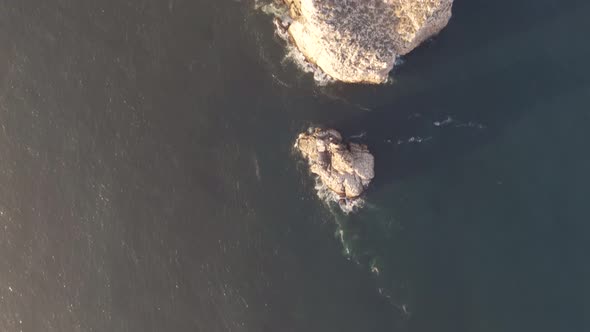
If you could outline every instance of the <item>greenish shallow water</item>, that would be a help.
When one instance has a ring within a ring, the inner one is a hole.
[[[392,84],[381,87],[332,85],[320,88],[290,63],[267,15],[253,9],[253,3],[226,1],[79,1],[0,0],[0,121],[0,331],[364,331],[586,331],[589,326],[588,206],[590,155],[587,151],[590,91],[587,37],[589,4],[582,1],[456,1],[452,21],[442,34],[405,58],[403,64],[394,70]],[[344,216],[318,200],[304,164],[291,149],[295,136],[310,125],[333,126],[348,136],[367,133],[362,139],[375,153],[377,177],[367,195],[367,208],[354,216]]]

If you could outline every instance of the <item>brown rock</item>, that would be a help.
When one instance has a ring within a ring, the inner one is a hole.
[[[342,136],[336,131],[332,129],[311,128],[308,132],[300,134],[296,142],[295,146],[307,160],[310,166],[310,171],[318,176],[320,181],[327,187],[341,198],[345,198],[349,200],[354,200],[361,196],[364,191],[369,185],[374,176],[374,158],[365,145],[353,143],[347,144],[342,143]]]
[[[296,47],[301,51],[308,61],[318,66],[324,73],[337,80],[348,82],[382,83],[387,80],[388,73],[392,69],[397,56],[406,54],[427,39],[440,32],[447,24],[450,18],[453,0],[282,0],[287,3],[292,21],[288,28],[288,32]]]

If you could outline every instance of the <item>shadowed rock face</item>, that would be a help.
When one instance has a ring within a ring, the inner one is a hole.
[[[374,176],[374,158],[365,145],[353,143],[343,144],[340,133],[332,129],[311,128],[308,132],[299,134],[295,146],[308,161],[312,173],[316,174],[324,185],[335,194],[344,211],[349,211],[353,208],[345,208],[354,206],[355,202],[369,185]]]
[[[358,83],[381,83],[385,81],[394,64],[396,57],[408,53],[425,40],[440,32],[447,24],[451,16],[452,0],[282,0],[287,3],[292,21],[287,30],[293,42],[309,61],[317,66],[334,79],[345,82]]]

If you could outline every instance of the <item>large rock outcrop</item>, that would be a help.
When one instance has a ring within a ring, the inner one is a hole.
[[[305,133],[301,133],[297,139],[295,146],[307,160],[310,167],[310,171],[318,176],[321,183],[334,193],[333,198],[339,202],[344,211],[349,212],[356,206],[361,195],[374,177],[374,158],[365,145],[354,143],[343,144],[340,133],[332,129],[311,128]]]
[[[451,16],[452,0],[283,0],[289,7],[289,19],[283,21],[283,25],[296,47],[301,51],[308,61],[316,65],[325,73],[339,81],[355,83],[382,83],[386,80],[398,55],[404,55],[412,50],[425,40],[440,32],[447,24]]]

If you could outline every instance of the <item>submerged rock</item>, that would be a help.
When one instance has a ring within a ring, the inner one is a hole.
[[[440,32],[447,24],[450,18],[453,0],[280,0],[287,4],[289,17],[282,26],[288,33],[291,40],[309,62],[316,65],[328,75],[339,81],[355,83],[385,83],[398,55],[405,55],[427,39]]]
[[[330,195],[331,199],[337,201],[345,212],[349,212],[362,203],[360,196],[366,190],[374,176],[374,157],[369,151],[366,145],[354,143],[343,144],[342,136],[338,131],[331,129],[310,128],[308,132],[299,134],[295,146],[308,161],[311,172],[317,175],[320,183],[328,189],[334,195]]]

